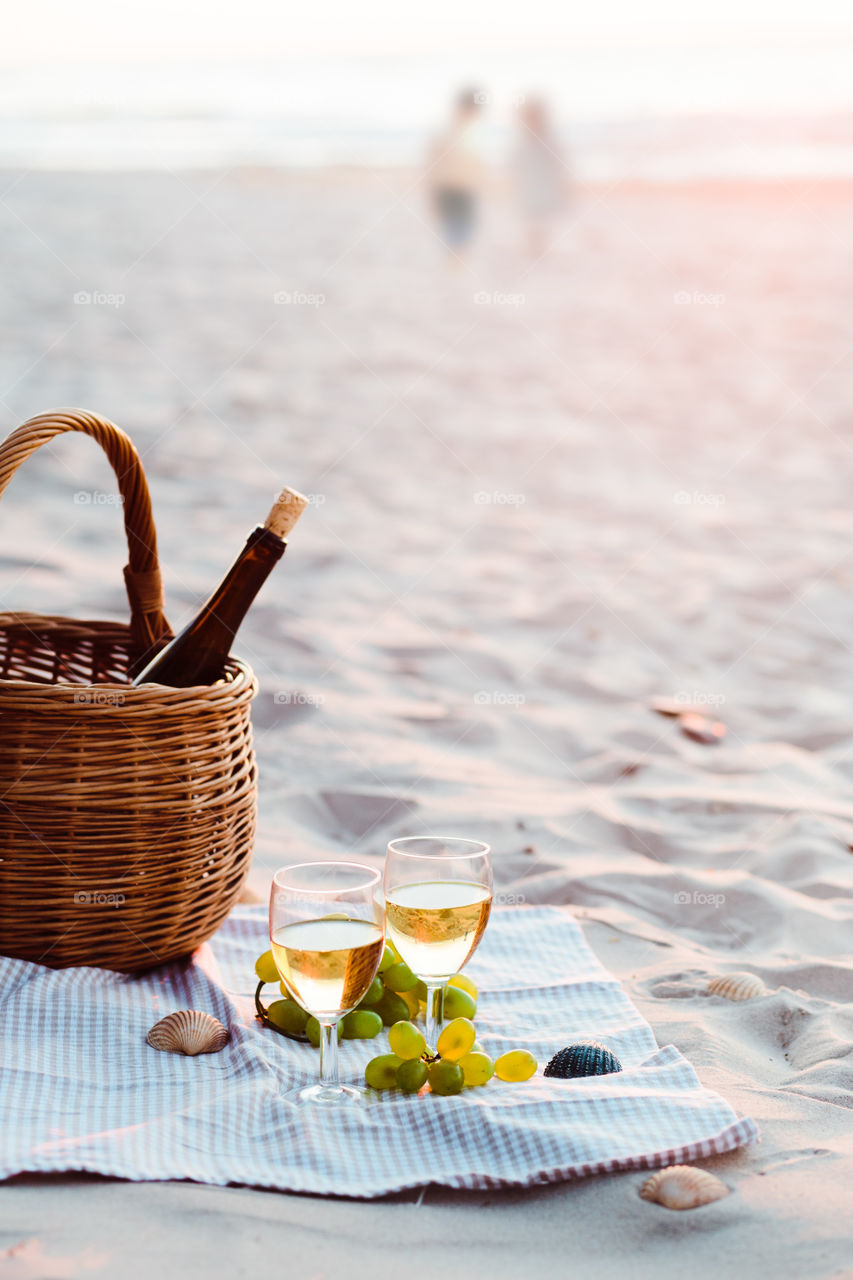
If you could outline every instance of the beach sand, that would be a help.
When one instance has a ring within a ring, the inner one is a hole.
[[[17,1178],[3,1187],[0,1248],[22,1247],[0,1265],[6,1278],[157,1274],[352,1276],[562,1276],[578,1265],[601,1277],[768,1272],[778,1277],[850,1276],[849,1186],[853,1180],[853,965],[850,954],[853,822],[853,567],[849,493],[853,465],[850,238],[853,188],[842,184],[591,188],[581,192],[556,246],[538,265],[526,260],[511,209],[495,202],[467,273],[449,272],[430,229],[425,199],[410,175],[381,173],[292,174],[247,171],[185,174],[5,174],[0,182],[5,286],[0,297],[0,409],[4,431],[46,408],[75,403],[109,415],[134,436],[150,478],[172,624],[186,621],[285,482],[313,497],[285,559],[247,619],[238,647],[262,683],[254,714],[260,773],[260,831],[250,889],[263,898],[272,868],[298,858],[345,855],[380,860],[390,835],[442,830],[491,842],[502,900],[572,905],[592,945],[666,1044],[675,1043],[704,1082],[760,1124],[761,1145],[709,1162],[734,1194],[697,1212],[674,1214],[637,1198],[643,1174],[626,1174],[517,1194],[422,1193],[372,1205],[185,1184],[133,1185],[88,1178]],[[122,534],[109,467],[90,442],[66,437],[26,465],[0,505],[2,605],[85,617],[124,616]],[[657,697],[697,705],[729,729],[720,746],[698,744],[650,708]],[[737,1005],[704,994],[709,975],[743,968],[761,975],[772,994]]]

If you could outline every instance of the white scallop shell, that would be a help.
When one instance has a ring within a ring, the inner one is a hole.
[[[222,1049],[229,1038],[229,1031],[220,1021],[208,1014],[200,1011],[183,1010],[168,1015],[152,1027],[147,1036],[147,1042],[156,1049],[189,1056],[217,1052]]]
[[[723,1198],[729,1194],[729,1189],[719,1178],[704,1169],[683,1165],[676,1165],[657,1171],[643,1185],[639,1193],[642,1198],[655,1202],[669,1209],[682,1210],[694,1208]]]
[[[756,975],[744,971],[717,976],[708,981],[707,990],[709,994],[718,995],[732,1001],[742,1001],[762,996],[767,994],[767,989],[762,979]]]

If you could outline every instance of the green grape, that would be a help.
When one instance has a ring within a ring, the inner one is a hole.
[[[413,989],[412,991],[397,993],[407,1006],[409,1013],[410,1020],[415,1020],[418,1016],[420,1012],[420,1005]]]
[[[493,1077],[495,1070],[494,1063],[487,1055],[481,1052],[472,1051],[459,1060],[459,1065],[463,1071],[465,1085],[469,1087],[485,1085]]]
[[[470,995],[476,1003],[478,996],[478,989],[471,979],[462,974],[456,974],[448,980],[448,987],[454,987],[466,992]]]
[[[259,957],[255,963],[255,973],[259,980],[264,983],[269,983],[278,982],[280,977],[275,965],[273,958],[272,951],[268,950]]]
[[[425,983],[419,979],[414,989],[414,994],[419,1002],[426,1003],[428,996],[428,989]]]
[[[460,1093],[464,1085],[464,1074],[462,1069],[456,1062],[440,1061],[429,1066],[428,1077],[431,1090],[435,1095],[448,1096]]]
[[[385,1026],[389,1027],[399,1021],[407,1021],[410,1015],[409,1007],[401,996],[391,991],[386,991],[383,997],[374,1007],[375,1011],[380,1015]]]
[[[419,1059],[426,1049],[426,1043],[423,1035],[414,1024],[409,1021],[401,1021],[393,1025],[389,1032],[389,1044],[392,1051],[400,1058],[404,1060]]]
[[[444,1014],[447,1019],[454,1019],[460,1017],[473,1020],[476,1012],[476,1002],[468,992],[454,986],[448,986],[445,991],[444,998]]]
[[[419,1059],[411,1059],[402,1063],[397,1069],[396,1080],[397,1085],[403,1092],[413,1094],[418,1092],[428,1080],[429,1070],[427,1065]]]
[[[384,952],[377,971],[384,974],[390,967],[399,962],[399,957],[392,944],[386,941]]]
[[[357,1009],[344,1016],[342,1020],[343,1030],[343,1039],[367,1039],[374,1038],[382,1029],[383,1023],[380,1015],[373,1010],[361,1010]]]
[[[467,1018],[456,1018],[444,1027],[439,1036],[436,1048],[439,1055],[447,1061],[457,1061],[471,1052],[476,1036],[475,1026]]]
[[[386,988],[398,993],[412,990],[416,985],[418,981],[417,977],[403,961],[393,965],[384,972],[384,981]]]
[[[402,1064],[395,1054],[389,1053],[374,1057],[367,1065],[365,1069],[365,1081],[371,1087],[378,1090],[385,1090],[395,1087],[397,1083],[397,1071]]]
[[[290,1035],[300,1035],[305,1033],[305,1029],[309,1016],[306,1011],[294,1001],[289,998],[272,1002],[267,1009],[267,1015],[271,1023],[276,1027]]]
[[[528,1052],[523,1050],[508,1051],[495,1061],[495,1072],[500,1080],[515,1082],[525,1081],[531,1078],[536,1071],[538,1065],[534,1056]]]
[[[377,976],[373,980],[365,995],[359,1003],[359,1009],[363,1006],[374,1006],[381,1000],[385,993],[385,988],[381,978]]]
[[[313,1017],[309,1017],[305,1027],[305,1032],[310,1042],[315,1048],[319,1047],[321,1039],[321,1026],[317,1019]],[[343,1021],[339,1020],[337,1024],[337,1038],[339,1043],[343,1037]]]

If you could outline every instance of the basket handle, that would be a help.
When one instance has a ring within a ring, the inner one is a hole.
[[[31,418],[15,429],[0,446],[0,497],[22,463],[43,444],[68,431],[79,431],[91,437],[103,448],[113,468],[123,500],[124,519],[130,561],[123,571],[130,607],[131,639],[136,658],[135,667],[173,635],[163,611],[164,601],[149,490],[141,460],[129,437],[106,418],[80,409],[59,409]]]

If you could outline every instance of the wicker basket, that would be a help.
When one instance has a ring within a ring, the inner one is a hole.
[[[183,689],[129,686],[128,672],[172,635],[165,618],[149,494],[141,462],[128,437],[107,420],[78,410],[61,410],[26,421],[0,447],[0,496],[21,463],[38,447],[65,431],[82,431],[101,444],[114,468],[123,500],[130,559],[125,576],[131,611],[130,626],[21,613],[0,613],[0,952],[55,967],[93,965],[125,971],[142,970],[189,953],[215,931],[236,899],[248,869],[255,831],[256,777],[249,709],[257,688],[253,672],[244,663],[230,659],[225,679],[212,686]]]

